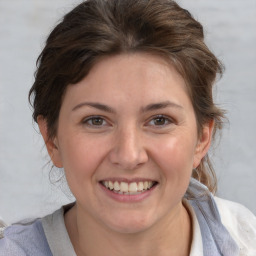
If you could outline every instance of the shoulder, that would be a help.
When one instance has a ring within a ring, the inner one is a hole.
[[[18,224],[12,225],[4,229],[2,233],[2,237],[0,240],[0,256],[7,255],[12,256],[16,255],[23,256],[30,256],[34,255],[43,256],[43,255],[52,256],[42,227],[41,220],[36,220],[30,223]]]
[[[244,206],[240,204],[226,200],[215,197],[215,200],[220,214],[221,220],[223,224],[229,232],[230,234],[240,247],[240,255],[252,256],[256,256],[256,216]]]
[[[64,216],[65,212],[66,212],[74,206],[74,202],[70,204],[66,205],[61,208],[57,210],[53,213],[49,215],[42,218],[42,225],[50,248],[53,255],[71,256],[75,256],[76,254],[74,250],[73,246],[71,242],[65,225]]]

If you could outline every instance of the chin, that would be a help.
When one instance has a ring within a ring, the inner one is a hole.
[[[144,231],[148,229],[152,226],[153,226],[154,220],[148,216],[148,217],[144,215],[146,214],[142,214],[134,213],[126,214],[122,215],[121,213],[117,215],[119,216],[113,216],[113,217],[110,222],[109,221],[108,227],[113,230],[120,233],[129,234],[139,233]]]

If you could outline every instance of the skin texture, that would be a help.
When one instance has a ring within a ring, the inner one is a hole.
[[[200,137],[198,137],[195,114],[187,92],[184,80],[174,68],[161,57],[139,53],[107,57],[96,64],[85,78],[77,84],[69,86],[64,97],[59,116],[56,138],[48,140],[46,122],[42,116],[38,116],[38,123],[49,153],[55,166],[64,168],[69,186],[77,201],[76,205],[65,215],[65,221],[72,243],[78,255],[107,255],[137,255],[188,255],[191,241],[191,224],[188,213],[182,204],[182,198],[188,186],[191,173],[193,168],[197,167],[210,146],[212,127],[212,122],[205,125]],[[124,179],[128,181],[149,180],[156,181],[157,185],[142,198],[138,197],[128,201],[117,200],[109,195],[100,182],[109,179],[114,180]]]

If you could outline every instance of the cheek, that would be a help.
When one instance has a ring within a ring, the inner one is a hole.
[[[193,143],[190,143],[188,138],[184,139],[181,137],[176,137],[174,138],[164,138],[162,143],[155,144],[154,151],[152,153],[152,157],[157,165],[161,173],[160,187],[161,195],[161,205],[158,207],[166,207],[170,209],[180,202],[186,191],[189,185],[190,179],[192,173],[193,163],[194,150]]]
[[[157,141],[156,142],[154,149],[155,160],[162,170],[167,178],[178,179],[182,179],[186,177],[190,177],[193,168],[194,154],[194,143],[191,139],[186,136],[180,136],[178,137],[167,137]]]
[[[67,177],[68,182],[75,182],[81,184],[86,181],[94,178],[94,174],[97,168],[103,160],[106,150],[103,145],[107,145],[108,144],[87,137],[81,136],[74,136],[70,139],[62,140],[63,142],[61,146],[61,156],[63,164],[64,169]]]

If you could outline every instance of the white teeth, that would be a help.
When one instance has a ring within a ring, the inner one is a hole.
[[[137,190],[137,183],[135,182],[133,182],[129,184],[129,192],[137,192],[138,188]]]
[[[115,191],[119,191],[120,189],[119,183],[116,181],[114,183],[114,189]]]
[[[149,185],[148,181],[145,181],[143,185],[144,185],[144,189],[146,189],[150,186]]]
[[[120,190],[123,192],[127,193],[128,191],[128,183],[124,182],[121,182],[120,185]]]
[[[114,188],[114,186],[112,182],[110,180],[108,183],[108,188],[111,190],[115,189]]]
[[[151,188],[154,184],[155,183],[151,181],[147,181],[141,182],[143,181],[138,182],[134,182],[130,183],[125,182],[111,181],[103,181],[102,184],[107,188],[110,190],[112,190],[117,193],[122,194],[132,194],[132,195],[141,193]]]
[[[144,188],[143,182],[139,182],[138,185],[138,191],[142,191]]]

